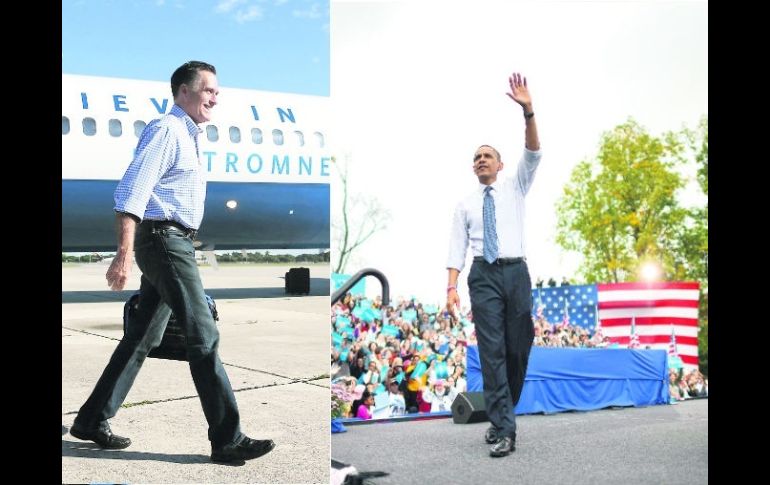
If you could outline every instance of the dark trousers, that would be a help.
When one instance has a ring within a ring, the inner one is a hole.
[[[170,228],[153,229],[142,223],[137,229],[135,244],[136,261],[142,273],[140,302],[133,318],[128,321],[125,335],[118,345],[89,398],[80,409],[75,421],[80,426],[91,428],[100,426],[116,414],[129,391],[149,351],[159,345],[172,310],[186,335],[188,357],[191,374],[209,426],[208,437],[214,447],[241,440],[238,406],[227,375],[218,355],[219,334],[209,309],[195,259],[192,240],[176,229]]]
[[[514,436],[516,429],[514,409],[521,395],[530,352],[534,337],[534,329],[531,313],[531,282],[526,262],[522,261],[514,264],[504,265],[491,265],[485,262],[473,262],[468,277],[471,305],[477,339],[483,380],[483,388],[486,411],[491,423],[497,428],[500,436]]]

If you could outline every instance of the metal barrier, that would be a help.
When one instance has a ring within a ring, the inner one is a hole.
[[[374,276],[380,281],[382,288],[382,303],[383,307],[389,304],[389,284],[387,279],[383,273],[378,270],[371,268],[366,268],[356,273],[337,290],[331,295],[331,305],[334,305],[338,301],[356,284],[362,279],[367,276]]]

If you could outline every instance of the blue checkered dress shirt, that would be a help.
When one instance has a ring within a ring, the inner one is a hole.
[[[136,216],[141,220],[172,220],[192,229],[198,229],[203,218],[206,189],[205,171],[200,161],[197,138],[202,131],[180,106],[175,104],[167,115],[148,124],[140,136],[134,158],[117,187],[114,195],[116,211],[128,213]]]

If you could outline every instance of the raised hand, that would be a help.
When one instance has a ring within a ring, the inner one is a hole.
[[[520,73],[514,73],[509,78],[510,92],[506,93],[508,97],[509,97],[526,109],[531,108],[531,103],[532,103],[530,94],[528,90],[526,77],[522,77]]]

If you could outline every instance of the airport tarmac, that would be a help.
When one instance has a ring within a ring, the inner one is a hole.
[[[271,438],[277,447],[267,455],[238,466],[211,463],[207,426],[186,362],[147,358],[119,413],[109,421],[114,433],[132,438],[132,445],[124,450],[102,450],[92,442],[77,440],[68,433],[77,411],[92,390],[122,334],[123,304],[139,286],[140,273],[136,265],[124,292],[109,291],[104,276],[108,266],[106,262],[62,265],[62,483],[329,483],[330,432],[329,405],[329,264],[255,265],[200,266],[202,280],[208,294],[215,299],[219,315],[220,353],[239,404],[242,431],[254,439]],[[310,267],[311,289],[308,297],[284,294],[284,274],[293,266]]]

